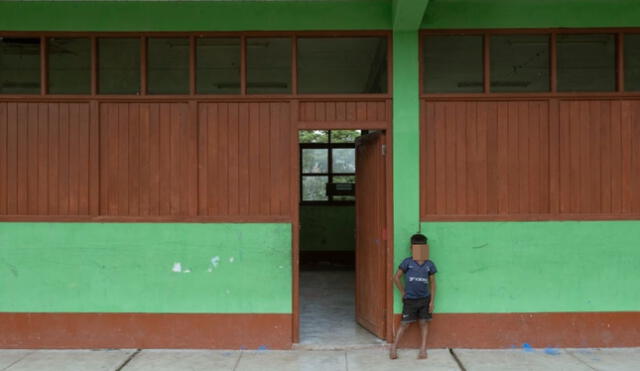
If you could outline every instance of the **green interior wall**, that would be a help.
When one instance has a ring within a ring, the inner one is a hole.
[[[292,313],[291,274],[291,224],[207,224],[185,223],[175,224],[151,223],[0,223],[0,312],[130,312],[167,313]],[[176,262],[181,264],[181,273],[173,270]]]
[[[335,206],[313,205],[307,205],[305,206],[300,206],[300,250],[305,251],[355,251],[355,206]]]
[[[550,222],[422,222],[422,230],[429,237],[432,259],[438,267],[437,282],[436,311],[442,313],[570,312],[603,311],[640,311],[640,291],[636,288],[640,278],[640,250],[637,245],[640,240],[640,221],[595,221],[591,222],[557,221]],[[409,255],[408,243],[401,248],[396,248],[396,252],[405,256]],[[395,313],[400,311],[401,303],[396,293]]]
[[[421,28],[428,29],[474,29],[497,28],[553,28],[568,27],[580,28],[603,27],[638,27],[640,23],[640,2],[635,0],[463,0],[430,0]]]

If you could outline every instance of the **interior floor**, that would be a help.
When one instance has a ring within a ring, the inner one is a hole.
[[[377,345],[382,344],[383,340],[378,338],[364,328],[357,324],[355,317],[355,271],[300,271],[300,345],[312,348],[323,348],[328,349]]]

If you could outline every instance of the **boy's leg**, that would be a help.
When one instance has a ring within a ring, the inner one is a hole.
[[[396,359],[398,358],[397,351],[397,347],[401,338],[408,327],[410,323],[402,322],[401,322],[397,333],[394,341],[390,348],[390,353],[389,355],[390,359]]]
[[[421,344],[420,351],[418,357],[420,359],[425,359],[428,357],[427,353],[426,342],[427,344],[428,326],[428,321],[426,320],[420,320],[419,322],[421,334]]]

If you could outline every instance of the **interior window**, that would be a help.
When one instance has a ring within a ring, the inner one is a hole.
[[[247,94],[291,94],[291,38],[248,38],[246,47],[247,49]]]
[[[424,38],[423,53],[424,64],[423,73],[423,83],[424,91],[428,93],[478,93],[483,92],[483,37],[479,35],[431,35]]]
[[[241,53],[240,38],[198,38],[196,46],[196,86],[198,94],[240,94],[240,57]]]
[[[14,38],[0,37],[0,93],[5,94],[40,94],[40,38]]]
[[[624,85],[626,91],[640,91],[640,34],[624,34],[624,66],[625,68]]]
[[[326,37],[324,38],[298,38],[297,43],[298,92],[302,94],[352,94],[387,93],[387,37]]]
[[[149,94],[189,94],[189,38],[148,38],[148,69],[147,73],[148,89]]]
[[[557,36],[557,56],[558,74],[557,87],[558,91],[567,92],[596,91],[615,91],[615,56],[616,46],[614,34],[566,34]]]
[[[91,91],[91,44],[89,38],[49,38],[47,41],[48,65],[48,92],[52,94],[89,94]]]
[[[492,35],[490,45],[490,62],[491,92],[549,92],[549,35]]]
[[[101,38],[97,40],[98,48],[98,92],[101,94],[138,94],[140,90],[140,38]]]

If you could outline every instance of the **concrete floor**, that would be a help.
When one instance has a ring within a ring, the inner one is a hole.
[[[640,369],[640,348],[606,349],[536,349],[494,350],[476,350],[456,349],[451,352],[447,349],[430,349],[428,360],[416,360],[417,350],[400,349],[398,360],[390,361],[386,349],[370,348],[366,349],[336,350],[247,351],[203,350],[14,350],[0,350],[0,371],[91,371],[95,370],[114,371],[178,371],[186,370],[273,371],[358,371],[415,370],[454,371],[499,370],[566,371],[576,370],[593,371],[636,371]],[[464,368],[459,367],[453,354],[458,358]]]
[[[300,343],[296,345],[294,349],[322,350],[343,349],[347,348],[351,349],[383,345],[384,341],[378,338],[357,324],[355,318],[355,271],[300,271]]]

